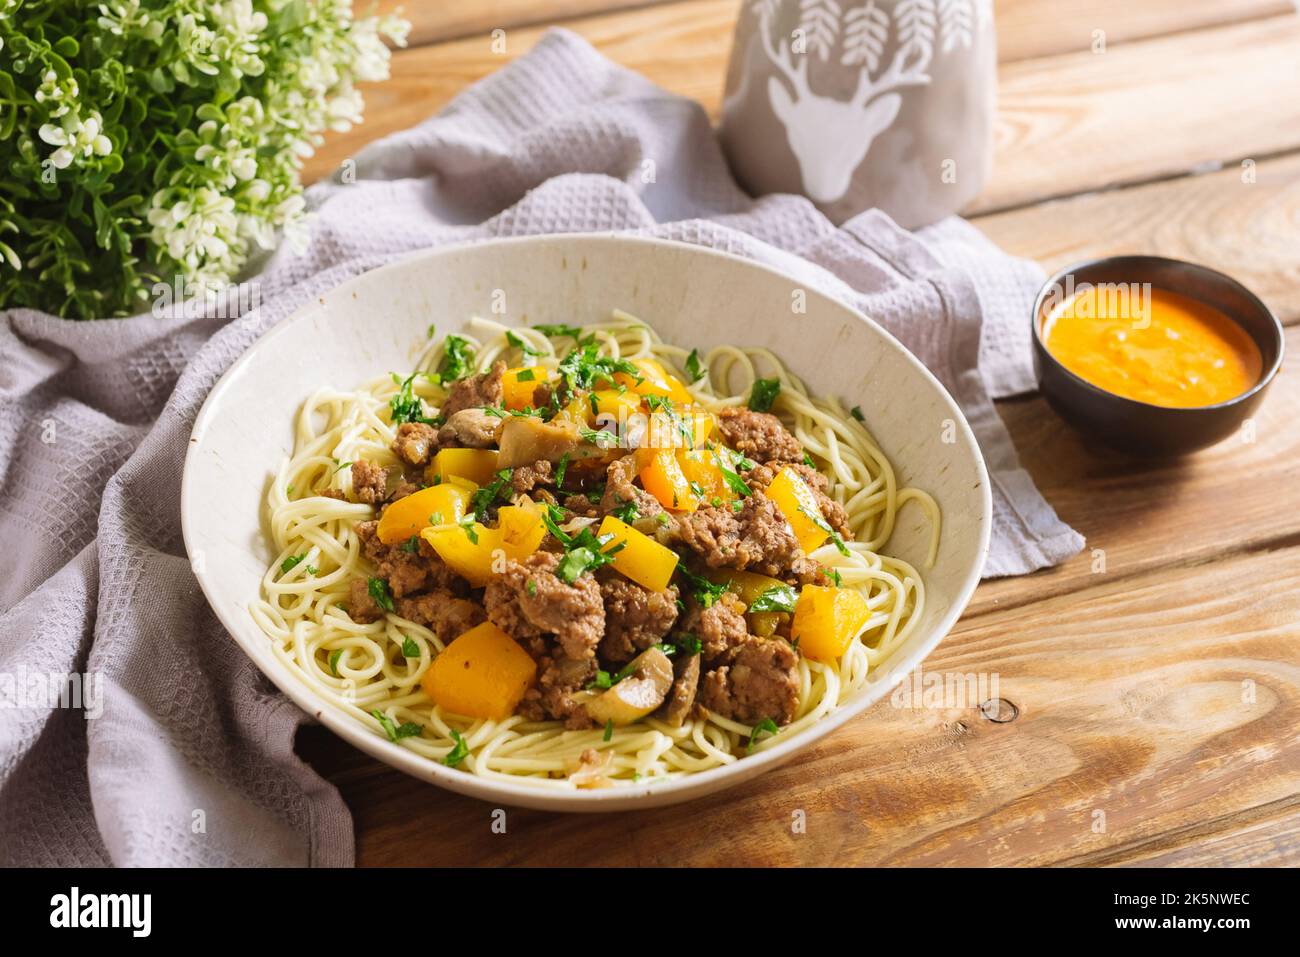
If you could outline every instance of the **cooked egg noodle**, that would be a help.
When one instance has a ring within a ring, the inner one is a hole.
[[[739,722],[711,713],[675,728],[651,717],[615,729],[567,730],[557,721],[531,722],[517,715],[501,721],[472,720],[442,712],[424,693],[419,681],[445,643],[427,628],[392,613],[369,625],[352,621],[345,608],[351,579],[371,576],[354,525],[373,517],[373,508],[317,494],[325,489],[352,492],[351,463],[364,458],[387,466],[400,464],[388,448],[396,430],[388,419],[389,402],[402,383],[392,376],[379,377],[348,393],[323,388],[309,398],[296,419],[294,452],[281,466],[266,494],[265,517],[276,552],[250,610],[282,661],[325,700],[382,736],[388,734],[376,711],[390,720],[389,728],[418,727],[419,733],[399,737],[399,745],[434,761],[444,761],[458,749],[457,732],[468,752],[457,765],[467,772],[558,789],[611,786],[670,779],[730,763],[771,746],[831,714],[865,685],[871,672],[908,638],[925,605],[923,581],[911,564],[879,552],[891,536],[899,509],[910,500],[924,510],[932,527],[927,565],[932,565],[938,548],[940,515],[936,501],[922,490],[898,487],[894,471],[861,420],[834,399],[810,398],[804,383],[767,349],[720,346],[700,356],[701,380],[686,385],[697,402],[713,411],[746,404],[756,378],[776,378],[782,385],[774,407],[829,480],[829,494],[844,505],[854,534],[844,555],[830,542],[810,556],[840,574],[843,586],[860,590],[872,614],[840,660],[827,664],[799,656],[799,703],[794,720],[774,735]],[[501,358],[511,365],[532,364],[554,371],[571,338],[549,338],[533,328],[511,330],[531,351],[527,356],[507,338],[507,326],[476,317],[468,334],[480,371]],[[642,321],[617,310],[608,322],[582,330],[595,335],[604,354],[624,358],[655,357],[684,381],[688,350],[664,342]],[[433,410],[446,398],[443,386],[419,374],[410,387]],[[445,343],[433,344],[417,362],[418,369],[437,369]],[[591,748],[600,756],[596,765],[584,765],[580,757]]]

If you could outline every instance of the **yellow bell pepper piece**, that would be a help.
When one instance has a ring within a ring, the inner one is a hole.
[[[708,449],[694,449],[692,450],[679,450],[677,454],[680,466],[687,480],[696,484],[704,493],[704,499],[710,503],[716,498],[727,504],[736,497],[724,479],[716,452]]]
[[[630,390],[603,389],[593,392],[588,400],[589,409],[594,405],[595,414],[593,420],[602,415],[613,417],[613,421],[623,423],[631,416],[641,411],[642,398],[640,394]]]
[[[654,395],[670,399],[678,407],[690,404],[693,400],[691,395],[682,382],[669,374],[657,360],[646,358],[631,359],[643,381],[637,382],[635,377],[626,373],[615,373],[615,381],[642,395]]]
[[[672,448],[642,449],[637,452],[640,479],[645,490],[655,497],[664,507],[678,511],[693,512],[699,507],[700,499],[692,488]]]
[[[545,528],[539,507],[534,505],[502,506],[499,510],[498,528],[488,528],[478,521],[469,526],[426,528],[420,533],[446,564],[476,587],[484,587],[501,569],[496,563],[506,558],[521,561],[536,551],[545,535]]]
[[[612,535],[613,539],[603,547],[606,553],[621,542],[626,544],[612,557],[612,566],[626,577],[649,590],[658,592],[667,589],[680,557],[675,552],[611,515],[606,515],[598,531],[598,537]]]
[[[522,560],[535,552],[546,535],[546,528],[542,518],[542,507],[532,504],[502,506],[498,511],[498,530],[501,548],[513,559]]]
[[[810,553],[824,543],[829,536],[829,532],[817,522],[822,519],[820,508],[812,491],[796,471],[787,466],[781,470],[768,487],[765,493],[774,503],[790,524],[802,550],[806,553]]]
[[[505,632],[490,622],[485,622],[461,634],[435,657],[421,682],[425,691],[438,707],[452,713],[478,719],[501,720],[513,715],[519,703],[536,678],[536,664],[526,651]]]
[[[426,471],[426,478],[431,481],[444,482],[454,478],[461,478],[481,486],[490,483],[493,479],[497,470],[498,451],[490,449],[475,449],[449,448],[438,451]]]
[[[447,482],[417,491],[390,504],[380,518],[376,532],[381,542],[391,545],[407,540],[431,525],[459,522],[464,515],[471,495],[478,487],[471,483]]]
[[[724,569],[705,571],[704,577],[717,584],[727,584],[729,590],[735,594],[748,606],[752,605],[763,593],[774,587],[785,587],[784,583],[777,579],[747,571]],[[789,619],[789,613],[777,611],[775,612],[747,612],[749,630],[754,634],[764,638],[771,637],[782,622]]]
[[[540,366],[526,366],[507,369],[502,377],[503,403],[507,409],[520,410],[534,405],[534,392],[537,387],[547,381],[549,377],[547,370]]]
[[[863,595],[858,590],[829,586],[804,585],[796,605],[790,638],[798,643],[798,648],[805,656],[822,661],[829,661],[842,656],[870,616],[870,610]]]

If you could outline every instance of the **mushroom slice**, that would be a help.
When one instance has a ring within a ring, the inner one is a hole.
[[[585,707],[590,717],[599,724],[613,723],[617,727],[637,721],[662,706],[674,679],[672,662],[659,648],[653,647],[639,654],[625,669],[629,676],[586,703]]]

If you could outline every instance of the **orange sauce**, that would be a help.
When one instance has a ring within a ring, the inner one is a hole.
[[[1263,359],[1257,345],[1240,326],[1214,307],[1168,290],[1134,284],[1084,287],[1055,307],[1043,321],[1042,338],[1049,352],[1070,371],[1107,392],[1163,407],[1195,407],[1217,404],[1244,393],[1260,380]]]

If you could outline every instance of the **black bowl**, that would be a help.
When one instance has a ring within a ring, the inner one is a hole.
[[[1031,317],[1034,364],[1039,389],[1056,412],[1081,431],[1107,445],[1137,456],[1176,456],[1217,443],[1235,432],[1257,407],[1283,360],[1283,327],[1265,304],[1242,284],[1224,274],[1194,263],[1153,256],[1131,255],[1101,258],[1062,269],[1050,278],[1037,296]],[[1261,379],[1245,393],[1219,404],[1188,408],[1163,407],[1113,394],[1088,382],[1066,369],[1045,347],[1042,337],[1042,320],[1061,295],[1084,284],[1147,283],[1214,306],[1245,330],[1258,346],[1263,360]]]

